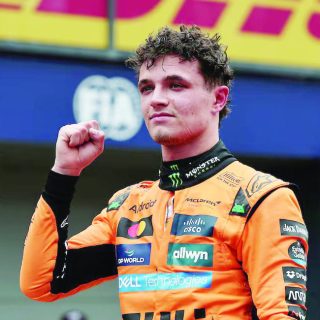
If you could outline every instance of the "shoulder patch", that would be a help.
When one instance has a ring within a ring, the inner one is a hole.
[[[130,193],[130,191],[128,191],[123,193],[119,195],[118,195],[108,204],[107,211],[116,210],[118,210],[122,205],[128,197]]]
[[[251,208],[249,204],[242,188],[240,188],[236,196],[230,212],[229,211],[229,215],[235,215],[243,217],[246,217],[248,213]]]
[[[245,191],[247,196],[250,198],[252,196],[256,193],[258,192],[266,186],[272,183],[277,180],[279,180],[269,174],[261,173],[263,172],[258,172],[252,177]]]
[[[145,189],[145,190],[149,189],[153,186],[154,182],[155,181],[143,181],[136,184],[131,185],[117,192],[111,199],[107,207],[107,211],[116,210],[117,210],[121,207],[132,191],[137,188]]]

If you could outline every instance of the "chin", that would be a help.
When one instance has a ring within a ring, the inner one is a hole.
[[[154,134],[156,135],[152,135],[152,139],[157,143],[161,145],[168,146],[170,146],[179,145],[187,142],[186,136],[182,137],[183,136],[175,136],[168,134]]]

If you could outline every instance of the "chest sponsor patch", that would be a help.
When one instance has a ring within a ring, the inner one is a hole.
[[[220,200],[214,201],[206,199],[198,198],[187,198],[183,201],[190,205],[194,206],[195,207],[203,206],[204,205],[209,206],[213,206],[213,207],[217,206],[221,204],[221,202]]]
[[[306,274],[306,270],[301,268],[295,267],[283,267],[283,273],[284,281],[287,283],[293,283],[306,285],[307,278]]]
[[[304,246],[303,245],[300,241],[296,241],[289,246],[288,253],[292,260],[298,264],[302,266],[306,266],[307,262],[307,259]]]
[[[147,210],[153,207],[157,200],[150,200],[147,202],[142,202],[137,205],[134,205],[129,208],[129,210],[135,212],[133,213],[138,213],[144,210]]]
[[[140,274],[129,274],[119,275],[119,292],[133,292],[172,290],[180,290],[194,288],[210,288],[212,283],[212,272],[178,272],[176,273],[162,273]]]
[[[148,244],[133,244],[135,245],[125,244],[118,245],[116,246],[117,254],[117,260],[118,266],[142,265],[149,265],[150,263],[151,243],[146,243]]]
[[[188,244],[174,243],[170,243],[168,251],[167,263],[168,265],[185,266],[202,266],[211,267],[213,264],[213,246],[205,244]]]
[[[117,236],[119,237],[123,237],[129,239],[138,239],[145,236],[153,236],[152,216],[150,216],[137,221],[133,221],[127,218],[123,217],[120,220],[117,230]]]
[[[242,177],[240,177],[231,172],[224,172],[217,177],[218,179],[219,180],[232,187],[236,187],[245,179]]]
[[[174,221],[173,222],[171,231],[171,235],[185,235],[206,236],[213,236],[214,226],[217,220],[217,217],[206,215],[188,215],[176,213],[174,217]]]
[[[285,287],[286,301],[287,303],[305,306],[306,300],[306,291],[303,289],[296,287]]]
[[[308,240],[308,232],[305,225],[303,224],[292,220],[280,219],[280,229],[281,235],[288,236],[295,236],[300,237],[306,240]]]

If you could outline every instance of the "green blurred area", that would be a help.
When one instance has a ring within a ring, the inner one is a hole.
[[[19,289],[19,274],[24,240],[32,214],[46,179],[47,172],[53,164],[54,156],[54,145],[7,144],[3,143],[0,146],[0,214],[1,218],[0,229],[1,240],[0,251],[1,262],[0,275],[1,282],[0,291],[0,319],[21,320],[58,320],[63,313],[71,309],[79,309],[87,315],[89,320],[121,319],[117,294],[117,280],[108,282],[69,298],[52,303],[41,303],[32,301],[22,295]],[[115,191],[126,186],[142,180],[153,180],[157,178],[160,161],[160,153],[152,151],[143,151],[111,150],[107,149],[104,154],[92,165],[84,171],[78,184],[76,194],[72,206],[72,214],[69,221],[70,227],[69,235],[73,235],[86,227],[100,210],[106,206],[108,199]],[[297,183],[301,189],[301,195],[304,205],[304,216],[310,233],[309,280],[308,302],[309,310],[308,319],[320,319],[320,314],[318,308],[320,275],[319,262],[320,252],[318,248],[320,228],[320,189],[319,185],[320,177],[320,165],[319,160],[307,160],[246,158],[242,157],[242,161],[260,170],[269,172],[281,178]]]

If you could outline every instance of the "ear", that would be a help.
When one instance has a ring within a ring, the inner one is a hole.
[[[226,104],[228,100],[229,92],[229,88],[226,86],[223,85],[219,86],[215,86],[213,90],[213,93],[215,98],[212,105],[213,109],[211,109],[215,112],[219,112],[223,109]]]

